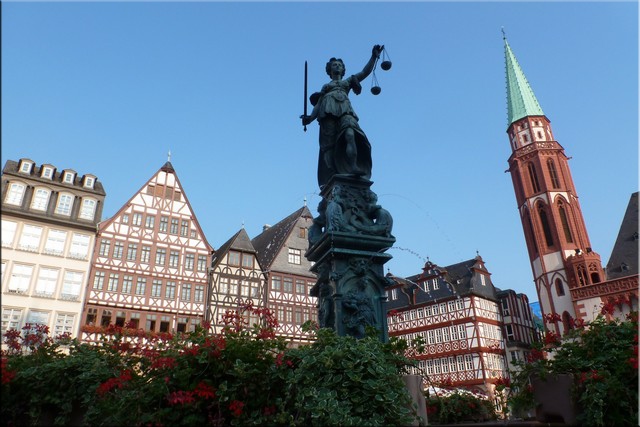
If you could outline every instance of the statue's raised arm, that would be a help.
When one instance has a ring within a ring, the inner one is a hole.
[[[365,79],[370,75],[373,70],[376,61],[380,56],[384,48],[384,45],[373,45],[371,57],[361,72],[355,74],[355,76],[359,82]]]

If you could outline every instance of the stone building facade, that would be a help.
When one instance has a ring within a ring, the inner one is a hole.
[[[106,193],[100,181],[92,174],[79,175],[75,170],[69,169],[60,170],[51,164],[36,165],[34,161],[24,158],[17,161],[7,160],[2,175],[2,334],[9,329],[21,329],[26,323],[47,325],[54,336],[67,333],[74,337],[78,335],[82,308],[96,234],[96,228],[101,216]]]

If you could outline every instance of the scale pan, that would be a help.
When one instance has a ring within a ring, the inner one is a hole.
[[[392,66],[392,62],[390,61],[383,61],[381,64],[381,68],[386,71],[388,71]]]
[[[377,95],[381,93],[381,88],[378,86],[374,86],[371,88],[371,92],[373,95]]]

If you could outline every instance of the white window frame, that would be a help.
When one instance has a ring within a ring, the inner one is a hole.
[[[78,259],[85,259],[88,255],[89,248],[91,241],[91,236],[83,234],[73,233],[71,244],[69,251],[69,256]]]
[[[26,323],[35,324],[48,325],[49,323],[50,312],[49,311],[37,310],[29,310],[28,314],[27,315],[25,324]],[[35,314],[46,316],[46,321],[35,321],[35,322],[32,320]]]
[[[30,208],[34,210],[42,211],[46,211],[49,204],[50,194],[51,196],[51,191],[43,187],[36,187],[33,193],[33,197]]]
[[[94,187],[95,179],[92,177],[88,177],[87,175],[84,180],[84,187],[87,188],[92,188]]]
[[[301,265],[301,250],[299,249],[292,248],[288,248],[288,262],[291,264]]]
[[[19,172],[21,173],[30,174],[33,163],[28,161],[22,161],[20,165],[20,167]]]
[[[64,172],[63,178],[63,182],[69,184],[73,184],[74,182],[75,174],[71,172]]]
[[[21,206],[23,201],[26,190],[26,185],[22,183],[18,182],[10,182],[8,188],[7,195],[5,198],[5,204],[17,206]]]
[[[75,319],[75,314],[67,313],[56,313],[56,319],[54,325],[54,337],[56,337],[67,333],[71,335],[73,334]]]
[[[397,288],[393,288],[391,291],[392,300],[396,300],[397,298]]]
[[[66,270],[63,279],[62,288],[60,298],[68,300],[77,300],[80,296],[81,291],[83,282],[84,274],[83,272],[73,271]]]
[[[73,194],[64,192],[59,194],[55,210],[55,213],[61,215],[70,216],[72,211],[75,198]],[[69,201],[67,203],[67,197]]]
[[[86,198],[82,198],[82,202],[79,215],[79,218],[90,220],[94,220],[97,204],[97,200],[93,198],[84,197]]]
[[[33,225],[29,224],[24,224],[22,230],[20,238],[18,245],[20,249],[36,252],[39,251],[40,245],[42,239],[42,235],[43,227]]]
[[[13,221],[10,221],[2,219],[1,223],[2,225],[2,246],[7,246],[11,247],[15,239],[18,223]]]
[[[21,330],[22,324],[22,319],[24,308],[4,307],[2,309],[2,319],[1,332],[3,336],[7,332],[5,331],[12,329],[17,330]],[[17,315],[17,319],[13,318]]]
[[[22,294],[28,292],[30,287],[33,275],[34,265],[18,264],[13,264],[11,274],[9,281],[8,288],[9,292],[18,293]]]
[[[44,252],[50,255],[63,255],[66,244],[67,236],[68,232],[63,230],[49,229],[45,243]]]
[[[35,287],[35,295],[44,297],[53,298],[56,293],[58,280],[60,274],[60,270],[58,269],[46,267],[40,267]]]
[[[41,176],[42,178],[51,179],[53,178],[53,168],[49,167],[43,167],[42,171],[41,172]]]

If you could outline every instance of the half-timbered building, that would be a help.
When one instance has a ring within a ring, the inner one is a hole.
[[[495,289],[481,256],[446,267],[440,267],[429,261],[425,265],[421,274],[404,279],[388,275],[396,283],[387,290],[387,307],[389,335],[404,338],[410,343],[420,336],[425,344],[424,352],[413,355],[419,362],[420,372],[426,374],[425,385],[450,382],[457,387],[480,391],[491,394],[498,379],[508,377],[502,331],[502,318],[497,302]]]
[[[267,306],[275,311],[279,324],[277,335],[284,337],[294,346],[311,341],[310,335],[301,329],[301,325],[308,320],[317,320],[317,302],[315,297],[310,296],[310,291],[315,283],[316,277],[310,270],[311,264],[304,256],[308,246],[307,234],[312,222],[312,216],[308,207],[304,206],[272,226],[265,225],[262,233],[255,237],[252,242],[257,252],[258,260],[267,278]]]
[[[256,256],[256,251],[243,227],[213,253],[210,274],[210,295],[206,312],[206,320],[211,323],[211,327],[215,333],[220,333],[224,325],[223,317],[226,312],[237,310],[250,303],[255,307],[264,307],[266,299],[266,280]],[[252,327],[258,320],[252,313],[239,311],[247,315],[248,326]]]
[[[503,323],[503,336],[505,343],[505,350],[507,358],[507,363],[510,371],[517,370],[516,362],[525,360],[531,346],[534,342],[539,340],[538,331],[535,324],[533,312],[531,309],[528,298],[525,294],[517,293],[511,289],[503,290],[496,288],[496,295],[498,299],[498,305],[502,315]]]
[[[82,176],[72,169],[59,170],[51,164],[36,165],[34,161],[24,158],[17,161],[7,160],[2,175],[2,335],[9,329],[21,329],[26,323],[48,325],[54,336],[67,333],[76,338],[79,329],[82,307],[95,237],[97,224],[100,220],[105,197],[105,191],[95,175],[87,174]]]
[[[185,331],[192,329],[204,319],[208,279],[208,268],[211,258],[212,248],[207,241],[171,162],[166,162],[110,219],[100,223],[93,256],[83,317],[83,325],[102,326],[113,324],[122,326],[128,323],[134,327],[156,332]],[[92,328],[85,328],[83,339],[91,341],[97,338]]]

